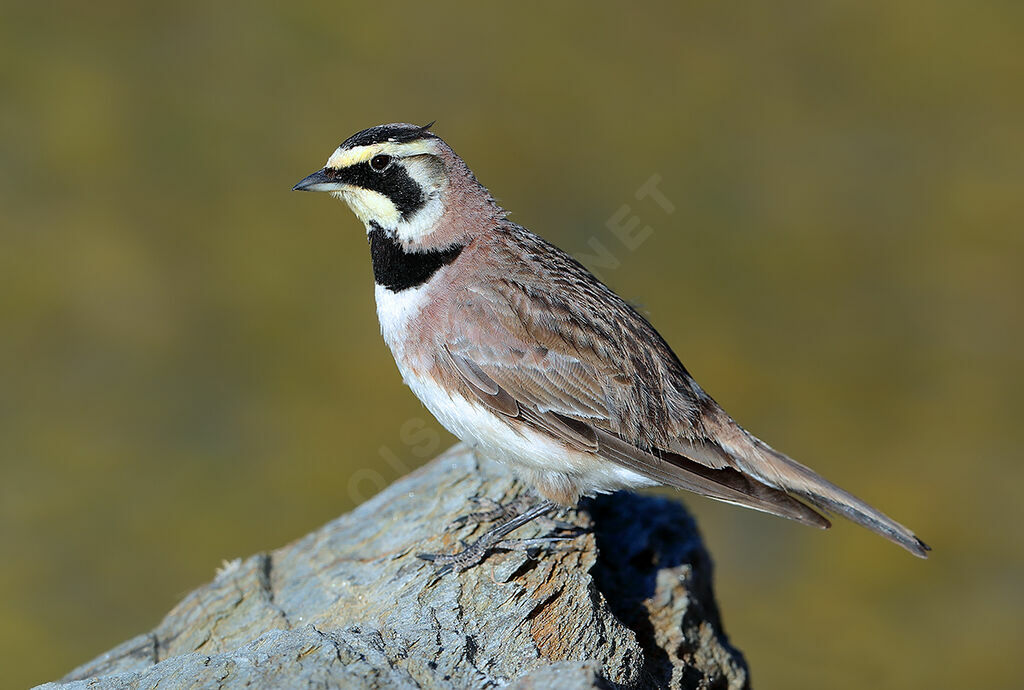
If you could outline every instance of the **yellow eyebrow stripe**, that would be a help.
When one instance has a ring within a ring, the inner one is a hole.
[[[338,149],[330,156],[325,167],[339,169],[367,161],[377,154],[384,154],[399,157],[426,154],[434,152],[433,142],[424,140],[405,143],[387,142],[365,146],[361,146],[346,150]]]

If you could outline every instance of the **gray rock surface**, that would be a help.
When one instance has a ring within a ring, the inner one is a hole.
[[[288,546],[226,565],[211,582],[190,593],[151,633],[137,636],[43,688],[273,688],[589,688],[622,687],[742,688],[750,685],[744,659],[727,643],[712,594],[710,562],[692,520],[678,502],[623,493],[591,500],[560,518],[585,528],[581,534],[537,555],[515,550],[494,552],[475,569],[437,577],[434,566],[415,557],[416,552],[449,552],[482,533],[488,525],[452,525],[456,518],[474,509],[474,500],[485,497],[506,503],[525,491],[506,470],[457,446],[352,511]],[[543,536],[553,526],[537,521],[519,530],[513,537]]]

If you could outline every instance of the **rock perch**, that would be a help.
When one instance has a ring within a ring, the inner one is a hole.
[[[679,503],[657,497],[617,494],[587,501],[563,518],[584,528],[580,535],[534,557],[523,551],[497,551],[472,570],[436,577],[434,566],[414,556],[418,551],[449,552],[482,533],[486,526],[451,525],[484,497],[505,503],[524,491],[507,470],[457,446],[352,511],[288,546],[226,565],[211,582],[188,594],[153,631],[133,638],[42,689],[237,688],[610,688],[749,688],[749,675],[742,655],[727,642],[712,592],[710,561],[691,518]],[[552,525],[538,522],[520,529],[513,537],[542,536]]]

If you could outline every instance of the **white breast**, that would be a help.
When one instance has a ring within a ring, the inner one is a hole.
[[[396,292],[380,285],[375,285],[375,297],[379,322],[384,340],[391,349],[401,371],[406,357],[405,348],[407,329],[429,299],[427,292],[431,283],[427,283]],[[402,377],[405,378],[405,370]]]

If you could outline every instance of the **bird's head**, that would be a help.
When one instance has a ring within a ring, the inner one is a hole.
[[[405,243],[429,245],[448,242],[454,229],[439,228],[441,218],[456,205],[464,207],[460,211],[472,211],[474,197],[494,209],[493,200],[449,147],[426,126],[397,123],[375,126],[351,136],[335,149],[324,167],[303,179],[292,189],[302,191],[325,191],[345,201],[368,231],[379,228],[392,234]]]

